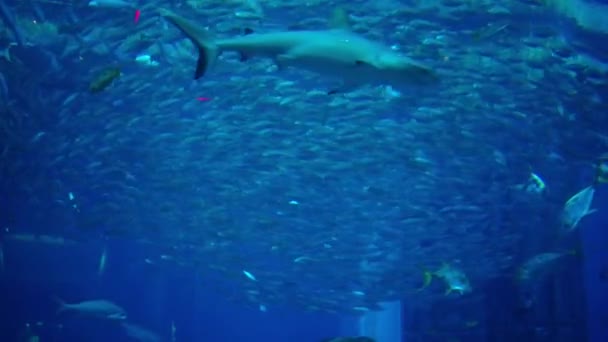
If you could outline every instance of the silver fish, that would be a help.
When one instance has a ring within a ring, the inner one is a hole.
[[[593,186],[589,186],[580,191],[569,199],[564,206],[561,216],[562,230],[565,233],[573,231],[576,227],[582,218],[596,211],[595,209],[590,209],[592,203],[595,190]]]
[[[58,314],[66,312],[72,312],[87,316],[88,316],[111,320],[125,320],[127,317],[126,311],[122,308],[114,303],[103,299],[97,300],[92,300],[71,304],[65,302],[58,298],[54,298],[60,305],[57,311]]]
[[[137,325],[130,323],[126,322],[122,322],[121,325],[128,336],[135,340],[142,342],[160,342],[161,338],[153,332],[147,329]]]

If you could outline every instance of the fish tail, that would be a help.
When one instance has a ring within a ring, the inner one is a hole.
[[[10,49],[11,45],[8,46],[8,47],[1,50],[0,51],[0,57],[4,59],[10,63],[12,63],[12,61],[10,53]]]
[[[420,291],[421,291],[428,287],[431,283],[433,278],[433,273],[429,271],[424,271],[423,275],[424,279],[423,285],[417,290]]]
[[[219,49],[214,40],[208,32],[199,28],[193,23],[181,17],[166,9],[161,9],[160,14],[179,29],[193,43],[198,50],[199,55],[198,57],[194,79],[198,79],[202,77],[216,59],[219,53]]]
[[[55,301],[58,305],[58,307],[56,311],[56,314],[59,314],[67,310],[67,306],[66,302],[59,297],[55,295],[53,296],[52,297],[53,301]]]

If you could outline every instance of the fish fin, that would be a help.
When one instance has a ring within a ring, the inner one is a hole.
[[[204,30],[199,29],[195,24],[181,17],[166,9],[161,9],[160,14],[179,29],[193,43],[198,50],[199,55],[198,57],[194,79],[198,79],[202,77],[216,59],[219,54],[219,50],[217,46],[209,33]]]
[[[12,63],[13,62],[11,53],[10,51],[13,46],[17,46],[18,44],[14,42],[10,42],[7,46],[7,47],[1,50],[0,57],[1,57],[5,59],[10,63]]]
[[[250,56],[242,52],[239,52],[239,61],[242,62],[249,60]],[[250,35],[255,33],[255,31],[251,28],[246,27],[246,28],[243,29],[242,34],[244,36]]]
[[[584,216],[587,216],[594,213],[598,211],[598,209],[594,209],[596,208],[592,209],[586,212]]]
[[[431,284],[433,277],[433,273],[428,271],[424,271],[423,275],[424,279],[423,285],[419,288],[418,287],[418,291],[421,291],[425,289]]]
[[[59,297],[55,295],[53,297],[52,295],[52,300],[58,304],[58,307],[56,311],[56,314],[59,314],[67,310],[68,306],[64,300]]]
[[[329,23],[330,28],[335,29],[347,30],[349,31],[351,30],[351,26],[348,13],[342,8],[336,8],[333,12],[331,17]]]
[[[12,59],[10,53],[9,48],[5,48],[0,51],[0,57],[3,58],[10,63],[12,63]]]

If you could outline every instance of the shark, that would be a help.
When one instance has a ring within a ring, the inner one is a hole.
[[[262,33],[249,32],[245,35],[217,40],[206,30],[185,18],[167,9],[160,9],[160,15],[182,32],[193,44],[198,52],[198,56],[194,79],[198,79],[204,76],[222,52],[229,51],[237,52],[243,61],[253,57],[271,58],[280,70],[289,67],[305,69],[319,74],[324,77],[339,81],[340,86],[329,90],[328,94],[349,91],[366,84],[377,85],[389,85],[398,90],[403,90],[413,86],[424,86],[438,83],[439,78],[433,69],[406,56],[377,41],[373,41],[355,33],[351,30],[345,15],[334,15],[333,25],[327,30],[305,30]]]

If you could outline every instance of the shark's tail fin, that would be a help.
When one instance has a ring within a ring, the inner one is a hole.
[[[198,79],[203,76],[217,57],[219,50],[213,39],[208,32],[197,27],[196,25],[166,9],[161,9],[160,14],[175,26],[190,39],[197,49],[199,53],[195,75],[194,79]]]

